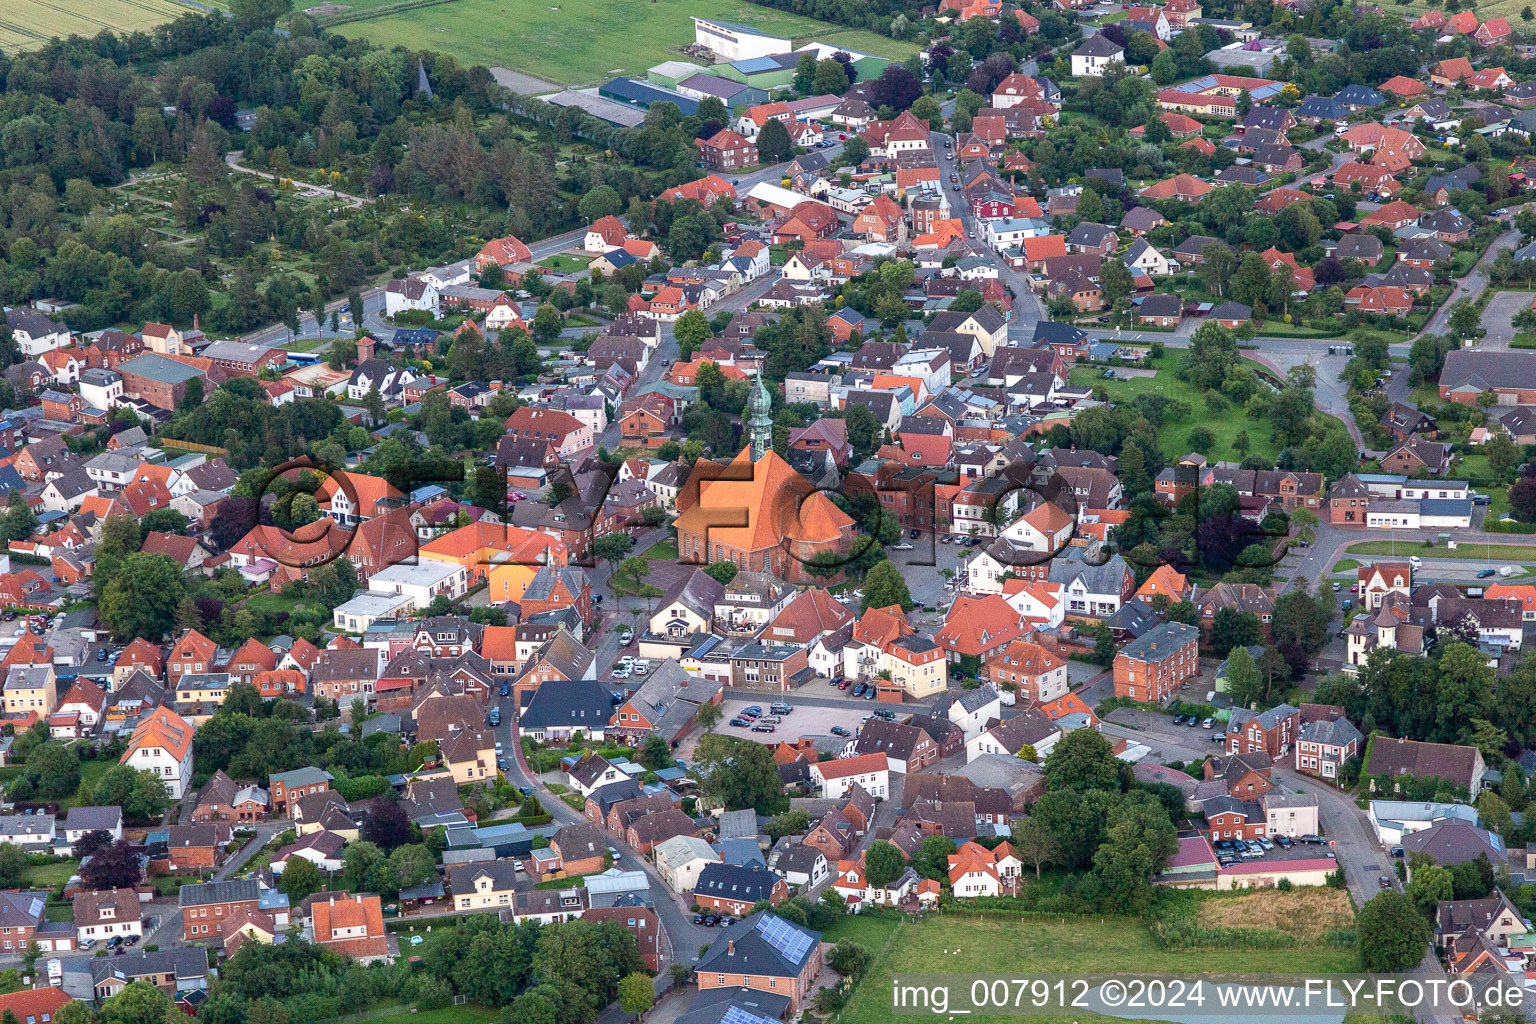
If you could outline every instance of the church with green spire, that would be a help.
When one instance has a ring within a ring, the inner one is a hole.
[[[760,373],[754,377],[754,383],[747,405],[749,417],[746,423],[752,462],[756,463],[762,459],[772,447],[772,399],[765,387]]]

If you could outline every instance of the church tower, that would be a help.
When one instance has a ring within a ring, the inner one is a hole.
[[[754,379],[754,383],[747,406],[749,415],[747,422],[751,459],[754,463],[762,459],[772,447],[772,421],[771,416],[772,400],[762,381],[760,372]]]

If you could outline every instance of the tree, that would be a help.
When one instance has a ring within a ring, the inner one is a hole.
[[[871,886],[877,888],[885,888],[900,877],[906,866],[906,858],[894,844],[883,840],[876,840],[867,849],[865,855],[865,878]]]
[[[133,981],[104,1003],[96,1016],[97,1024],[166,1024],[173,1006],[168,996],[153,984],[143,981]],[[232,7],[242,1],[234,0]]]
[[[112,833],[105,829],[98,829],[83,833],[73,846],[72,853],[75,858],[82,860],[98,850],[107,847],[114,841]]]
[[[1094,854],[1094,874],[1104,887],[1104,901],[1118,911],[1143,912],[1152,897],[1151,877],[1160,871],[1177,848],[1177,832],[1160,802],[1151,793],[1133,792],[1110,813],[1105,838]]]
[[[1465,339],[1473,337],[1481,332],[1480,319],[1477,311],[1469,299],[1462,299],[1453,304],[1448,322],[1448,329],[1453,336]]]
[[[1272,635],[1275,646],[1280,647],[1287,643],[1295,643],[1310,657],[1321,650],[1329,635],[1329,604],[1321,595],[1313,596],[1304,586],[1289,591],[1276,600],[1272,623]]]
[[[817,61],[815,55],[808,51],[801,54],[797,63],[793,83],[794,90],[803,95],[808,95],[814,92],[814,83],[817,70]]]
[[[1225,655],[1237,647],[1259,644],[1262,639],[1262,625],[1255,613],[1239,611],[1235,608],[1226,607],[1218,610],[1213,618],[1211,630],[1211,648],[1216,654]]]
[[[849,78],[842,64],[835,60],[829,58],[818,61],[811,91],[819,95],[841,95],[849,87]]]
[[[1061,854],[1054,838],[1042,823],[1031,818],[1026,820],[1015,830],[1011,845],[1023,863],[1034,867],[1038,880],[1044,865],[1055,861]]]
[[[533,976],[561,987],[585,1001],[583,1019],[589,1019],[616,997],[620,979],[644,968],[634,936],[627,930],[611,922],[599,923],[579,919],[539,930],[536,949],[531,964]]]
[[[425,845],[417,843],[400,846],[390,853],[388,860],[396,884],[401,888],[424,884],[434,878],[436,873],[435,859]]]
[[[678,342],[680,350],[679,358],[683,361],[691,360],[694,351],[713,336],[708,320],[701,310],[691,309],[680,315],[674,325],[674,338]]]
[[[862,976],[867,969],[872,958],[868,949],[847,939],[841,939],[826,958],[827,965],[844,978],[856,980]]]
[[[1362,968],[1369,973],[1398,973],[1413,970],[1423,959],[1428,949],[1431,936],[1428,920],[1418,910],[1408,895],[1392,890],[1383,890],[1363,906],[1358,914],[1356,924]]]
[[[36,796],[43,799],[58,799],[68,796],[78,788],[81,775],[78,755],[74,748],[55,742],[47,742],[27,756],[24,775],[33,785]]]
[[[668,767],[671,763],[670,748],[666,740],[659,734],[653,733],[647,737],[637,754],[637,760],[646,767],[654,771]]]
[[[166,556],[139,552],[125,557],[111,579],[101,591],[98,615],[120,641],[141,637],[159,643],[175,626],[176,609],[184,590],[180,568]]]
[[[840,163],[856,167],[869,157],[869,150],[868,145],[860,136],[851,136],[843,145]]]
[[[541,344],[550,345],[557,339],[564,325],[564,320],[559,310],[551,303],[540,304],[531,323],[531,334]]]
[[[922,877],[942,882],[948,875],[948,857],[956,851],[956,846],[953,840],[941,835],[927,836],[919,848],[918,853],[911,859],[911,867]]]
[[[22,884],[29,866],[25,853],[16,844],[0,844],[0,884],[7,888],[18,888]]]
[[[1237,364],[1238,356],[1237,340],[1229,330],[1214,322],[1207,322],[1197,329],[1191,340],[1188,356],[1179,374],[1195,386],[1207,389],[1219,387]]]
[[[309,895],[320,890],[323,880],[318,866],[306,857],[295,855],[289,857],[283,871],[279,877],[279,887],[289,897],[291,904],[296,905]]]
[[[1266,703],[1267,693],[1257,667],[1246,646],[1240,646],[1231,650],[1227,660],[1227,686],[1234,708],[1248,708]]]
[[[709,733],[700,739],[695,751],[693,774],[710,806],[719,806],[729,810],[755,808],[761,813],[776,812],[786,804],[778,774],[770,749],[764,745],[735,737]]]
[[[1045,769],[1048,790],[1080,791],[1093,789],[1117,792],[1122,790],[1129,784],[1130,766],[1116,757],[1110,740],[1095,730],[1082,729],[1070,732],[1057,742],[1046,759]]]
[[[603,184],[589,190],[578,203],[578,213],[585,222],[589,224],[606,216],[617,215],[623,210],[623,202],[616,190],[609,185]]]
[[[633,538],[626,533],[621,532],[608,534],[597,539],[592,546],[592,552],[597,558],[609,562],[611,566],[616,566],[626,558],[633,547]]]
[[[910,611],[914,604],[905,580],[902,576],[899,567],[888,560],[883,559],[870,568],[865,577],[864,588],[861,598],[861,611],[872,607],[879,608],[898,604],[904,611]]]
[[[710,732],[718,723],[723,715],[722,709],[717,705],[710,703],[700,705],[694,717],[695,722],[699,725],[700,729],[706,733]]]
[[[1483,445],[1483,450],[1488,459],[1490,470],[1499,481],[1507,481],[1522,459],[1522,451],[1506,433],[1498,432]]]
[[[627,975],[619,982],[618,999],[620,1006],[626,1013],[642,1014],[654,1004],[655,994],[652,980],[646,973],[636,971]]]
[[[382,851],[389,852],[411,841],[413,837],[412,825],[408,815],[397,801],[379,796],[372,803],[369,814],[361,830],[362,838],[375,845]]]
[[[88,862],[83,863],[80,869],[82,883],[90,889],[103,890],[118,888],[131,888],[137,885],[142,877],[143,872],[136,849],[123,840],[119,840],[96,852]]]
[[[760,161],[765,164],[773,164],[785,161],[792,155],[794,147],[787,130],[782,122],[770,118],[760,129],[756,142]]]
[[[809,831],[811,824],[809,813],[802,809],[794,809],[775,816],[766,823],[764,830],[766,835],[775,840],[787,836],[801,835]]]

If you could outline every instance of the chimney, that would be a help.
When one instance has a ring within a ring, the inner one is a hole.
[[[728,942],[728,955],[734,955],[734,939],[730,939]]]

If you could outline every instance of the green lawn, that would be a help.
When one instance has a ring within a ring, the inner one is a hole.
[[[1092,367],[1077,367],[1072,372],[1072,385],[1103,387],[1111,401],[1117,403],[1134,400],[1141,393],[1152,393],[1187,403],[1191,410],[1190,415],[1179,421],[1165,422],[1159,434],[1165,456],[1176,458],[1189,451],[1188,434],[1197,427],[1209,428],[1215,437],[1214,450],[1202,452],[1212,463],[1219,460],[1242,461],[1244,455],[1231,447],[1239,432],[1246,431],[1250,442],[1250,453],[1271,458],[1278,454],[1279,445],[1271,435],[1269,422],[1250,418],[1241,406],[1230,404],[1215,414],[1208,409],[1208,393],[1178,378],[1178,371],[1187,356],[1183,351],[1168,351],[1157,364],[1158,371],[1155,377],[1136,377],[1128,379],[1102,380],[1103,369]],[[1246,359],[1242,363],[1256,370],[1260,368],[1258,364]]]
[[[27,887],[44,888],[52,888],[68,881],[78,868],[78,862],[72,860],[43,865],[28,865],[25,871],[23,885]]]
[[[642,557],[647,559],[674,562],[678,559],[678,551],[675,541],[668,540],[659,542],[642,552]]]
[[[901,60],[913,53],[915,46],[865,31],[848,29],[755,5],[745,0],[660,0],[614,4],[603,0],[563,0],[559,3],[508,5],[499,0],[457,0],[453,3],[405,11],[342,25],[333,30],[348,36],[365,37],[381,46],[435,49],[452,55],[463,65],[503,66],[559,83],[596,83],[620,74],[644,77],[646,69],[668,59],[683,59],[682,48],[695,42],[692,15],[721,19],[788,36],[796,46],[813,39],[867,54]]]
[[[1268,973],[1343,973],[1357,968],[1355,950],[1319,944],[1271,950],[1211,948],[1174,953],[1161,947],[1141,921],[1129,918],[1063,919],[1055,916],[978,918],[932,915],[920,923],[897,923],[892,937],[890,919],[865,925],[839,924],[827,937],[849,937],[870,948],[876,959],[841,1016],[841,1024],[885,1024],[892,1019],[892,976],[949,972],[1008,978],[1053,974],[1162,974],[1188,977],[1201,974]],[[998,1022],[1019,1019],[1012,1017],[970,1016],[969,1022]],[[1074,1021],[1080,1014],[1069,1017],[1031,1016],[1030,1021]]]
[[[1487,561],[1515,561],[1528,560],[1536,555],[1536,544],[1462,542],[1455,550],[1440,547],[1426,548],[1420,541],[1406,540],[1395,544],[1390,541],[1369,541],[1350,545],[1346,550],[1351,554],[1383,556],[1418,554],[1422,557]]]
[[[285,611],[291,613],[301,608],[308,607],[309,602],[305,599],[286,595],[265,592],[252,595],[241,604],[253,612],[274,612]]]
[[[99,757],[94,760],[84,760],[80,761],[81,773],[81,783],[76,792],[62,801],[62,805],[66,808],[90,804],[90,794],[99,781],[117,762],[109,758]]]
[[[572,254],[559,253],[539,261],[535,265],[563,273],[575,273],[584,270],[594,258],[589,256],[580,256]]]

